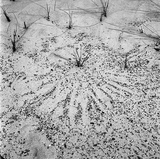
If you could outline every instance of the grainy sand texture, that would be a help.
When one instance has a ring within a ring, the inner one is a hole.
[[[0,131],[0,159],[160,159],[160,0],[39,0],[1,0],[0,55],[1,84],[0,95],[1,104],[0,111],[0,118],[1,122]]]

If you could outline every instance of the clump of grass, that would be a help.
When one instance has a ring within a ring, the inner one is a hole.
[[[23,29],[25,30],[21,31],[20,30],[19,28],[18,30],[18,25],[20,29],[21,27],[20,28],[19,23],[17,17],[14,15],[17,22],[17,25],[16,26],[10,34],[10,38],[12,50],[13,53],[17,51],[18,46],[17,45],[18,43],[27,31],[28,29],[32,24],[32,23],[29,25],[27,25],[25,21],[24,21],[23,25],[24,23]]]
[[[8,14],[6,10],[2,7],[1,7],[3,11],[3,13],[7,21],[7,22],[11,22],[10,16]]]
[[[40,19],[39,17],[38,19],[28,24],[25,20],[23,23],[23,28],[26,32],[30,27],[30,26]]]
[[[67,27],[68,29],[72,29],[73,27],[73,25],[72,14],[73,16],[72,11],[71,13],[69,9],[69,13],[67,12],[65,13],[67,13],[69,17],[68,26]]]
[[[51,9],[50,7],[49,4],[46,4],[46,7],[44,7],[43,5],[41,5],[35,2],[33,2],[35,4],[41,7],[42,8],[46,11],[46,16],[45,17],[48,21],[50,21],[50,13],[51,13]],[[56,2],[55,5],[56,5]],[[55,7],[55,6],[54,6]],[[55,9],[55,8],[54,9]]]
[[[13,51],[13,53],[17,51],[18,46],[17,45],[18,43],[22,38],[26,32],[20,33],[17,28],[17,25],[15,29],[13,29],[13,30],[10,34],[9,39],[11,43],[12,53]]]
[[[109,0],[100,0],[101,5],[100,9],[101,7],[100,16],[100,22],[102,22],[104,16],[106,18],[108,16],[109,4]],[[92,0],[91,1],[99,8],[99,5]]]
[[[68,5],[68,12],[62,9],[59,9],[64,12],[68,15],[69,18],[68,25],[66,28],[68,29],[72,29],[73,27],[73,13],[69,7]]]
[[[23,24],[25,25],[24,26],[23,28],[26,30],[27,30],[29,26],[27,26],[25,20]]]
[[[85,62],[87,61],[90,55],[88,52],[87,55],[86,55],[83,57],[82,57],[84,52],[82,51],[84,51],[81,45],[80,44],[80,48],[76,48],[73,55],[75,60],[75,65],[78,67],[83,67]]]
[[[12,51],[15,52],[17,49],[17,45],[16,47],[17,41],[17,37],[19,37],[19,35],[17,35],[17,30],[14,30],[13,32],[13,36],[12,34],[10,41],[11,40],[12,47]]]
[[[46,15],[48,16],[44,17],[49,21],[50,21],[50,12],[51,10],[49,5],[47,4],[46,3],[46,8],[44,8],[46,11]]]
[[[21,38],[17,31],[17,29],[14,29],[12,33],[11,33],[9,37],[7,35],[3,35],[2,33],[2,36],[6,38],[11,42],[11,46],[12,50],[13,53],[17,51],[17,44],[20,40]],[[1,44],[3,44],[8,47],[8,45],[4,43]]]
[[[100,22],[102,22],[103,16],[103,14],[101,14],[100,17]]]
[[[108,17],[109,5],[110,1],[108,0],[96,0],[100,2],[100,4],[97,3],[93,0],[90,1],[97,7],[95,8],[90,8],[86,9],[79,7],[76,8],[84,11],[87,13],[94,15],[96,15],[96,18],[98,13],[98,18],[100,21],[101,23],[103,21],[103,17],[107,18]],[[100,13],[100,18],[99,16]]]
[[[109,1],[109,0],[104,2],[103,0],[100,0],[102,7],[102,11],[101,16],[107,17],[108,13]]]

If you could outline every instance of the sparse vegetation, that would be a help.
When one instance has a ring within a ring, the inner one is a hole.
[[[83,51],[84,51],[81,45],[80,44],[80,48],[75,48],[74,54],[73,54],[75,61],[75,65],[78,67],[83,67],[85,62],[87,61],[90,55],[91,54],[87,53],[88,54],[83,57],[82,58],[83,55]]]
[[[14,29],[13,33],[10,37],[11,42],[12,46],[12,50],[14,53],[17,49],[17,43],[20,39],[20,36],[18,34],[17,29],[18,28]]]
[[[101,14],[105,17],[107,17],[108,13],[109,1],[109,0],[104,2],[103,0],[100,0],[102,7],[102,13]]]
[[[69,10],[69,13],[65,12],[68,14],[69,18],[68,27],[66,28],[71,29],[72,29],[73,25],[72,16],[72,14]]]
[[[16,45],[17,43],[17,37],[19,37],[19,35],[17,35],[17,30],[15,30],[14,29],[13,34],[11,37],[12,49],[12,50],[14,53],[17,49]]]
[[[98,13],[99,14],[100,12],[100,18],[98,14],[98,17],[101,23],[103,21],[103,17],[107,18],[106,17],[108,16],[109,4],[110,1],[108,0],[99,0],[100,4],[97,3],[93,0],[91,0],[96,7],[97,8],[90,9],[86,9],[78,7],[77,8],[86,12],[90,14],[97,14]]]
[[[30,27],[31,25],[35,23],[35,22],[39,20],[40,19],[38,19],[34,21],[29,23],[29,25],[25,20],[23,23],[23,29],[27,31]]]
[[[152,118],[156,121],[159,117],[159,98],[160,94],[159,89],[159,58],[160,44],[160,35],[158,23],[150,21],[144,22],[144,15],[140,16],[135,13],[126,15],[128,7],[132,8],[139,5],[139,1],[127,0],[116,1],[102,0],[69,0],[71,1],[41,0],[6,0],[3,7],[11,20],[10,24],[2,11],[2,19],[3,17],[1,32],[4,37],[2,44],[6,46],[1,49],[1,59],[2,85],[1,92],[3,100],[1,117],[2,123],[2,150],[0,158],[4,159],[43,158],[115,158],[129,157],[146,158],[149,156],[156,158],[159,154],[159,146],[156,141],[159,134],[157,124]],[[130,21],[139,23],[139,25],[129,25]],[[152,5],[148,4],[151,0],[147,0],[147,9]],[[154,151],[149,147],[147,145],[153,145]],[[157,47],[153,48],[153,40]],[[133,6],[128,5],[133,3],[137,5]],[[128,4],[120,6],[123,2]],[[112,16],[107,19],[108,14]],[[82,9],[77,9],[79,5]],[[149,38],[147,41],[142,40]],[[149,131],[145,132],[149,127]],[[114,30],[109,30],[109,27]]]
[[[44,6],[39,4],[35,2],[32,2],[35,4],[39,6],[45,10],[46,12],[46,16],[43,17],[46,18],[49,22],[50,20],[50,16],[51,10],[50,5],[46,3],[46,7],[44,7]],[[56,3],[55,4],[56,6]],[[55,8],[54,7],[54,9],[55,9]]]
[[[23,28],[27,30],[28,29],[28,25],[27,27],[25,20],[24,22],[24,27]]]
[[[137,30],[133,29],[125,29],[123,28],[119,29],[113,28],[115,29],[111,28],[108,29],[115,30],[120,31],[120,32],[129,34],[138,36],[145,39],[150,39],[155,41],[156,42],[160,41],[160,36],[158,32],[152,27],[151,26],[149,27],[143,24],[143,29],[141,26],[141,28]],[[147,29],[147,33],[146,31]]]
[[[70,9],[68,5],[68,12],[64,10],[60,9],[60,10],[64,12],[68,15],[69,19],[68,20],[68,24],[67,28],[70,29],[74,28],[73,27],[73,13]]]
[[[8,14],[6,10],[2,7],[1,7],[3,11],[3,13],[5,17],[8,22],[11,22],[10,16]]]
[[[102,22],[103,16],[103,14],[101,14],[100,17],[100,22]]]
[[[101,4],[100,10],[101,8],[100,15],[100,23],[103,19],[103,17],[107,17],[108,15],[109,4],[109,0],[99,0]],[[91,1],[99,8],[99,5],[95,2],[92,0]]]
[[[46,5],[46,10],[47,14],[46,18],[49,22],[50,20],[50,7],[47,3]]]
[[[22,38],[26,32],[20,33],[18,30],[17,25],[14,30],[13,28],[13,30],[10,34],[9,39],[11,42],[12,52],[15,53],[13,52],[17,51],[18,46],[17,45],[18,43]]]

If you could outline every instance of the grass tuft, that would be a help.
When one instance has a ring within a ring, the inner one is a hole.
[[[47,14],[46,18],[49,22],[50,20],[50,7],[47,3],[46,5],[46,10]]]
[[[104,16],[106,19],[108,15],[109,6],[109,2],[111,1],[107,0],[100,0],[101,5],[100,9],[101,7],[100,16],[100,22],[102,22]],[[98,7],[100,6],[92,0],[91,1]]]
[[[39,4],[35,2],[32,2],[35,4],[39,6],[45,10],[46,12],[46,16],[42,16],[45,18],[49,21],[50,21],[51,8],[50,8],[49,4],[46,3],[46,7],[44,7],[44,6]],[[55,9],[56,5],[55,7],[56,3],[55,2],[54,9]]]
[[[27,31],[31,26],[32,25],[40,19],[39,17],[38,19],[28,24],[27,24],[25,20],[23,23],[23,29]]]
[[[1,7],[3,11],[3,13],[7,21],[7,22],[11,22],[11,20],[7,12],[4,8]]]
[[[64,9],[58,9],[66,13],[67,14],[69,18],[68,25],[66,28],[70,30],[71,29],[73,28],[73,13],[69,7],[68,5],[68,11],[62,10]]]
[[[18,47],[17,45],[18,43],[22,38],[26,32],[26,31],[20,33],[17,28],[17,25],[15,29],[12,29],[14,30],[10,33],[9,40],[11,41],[11,45],[12,51],[13,53],[17,51]]]
[[[78,67],[83,67],[85,62],[89,59],[90,54],[88,52],[86,56],[82,57],[83,55],[83,51],[84,51],[81,45],[80,44],[80,48],[76,48],[73,55],[75,60],[75,65]]]
[[[16,43],[17,45],[17,40],[16,40],[18,36],[19,38],[19,35],[17,35],[17,30],[14,30],[13,32],[13,36],[11,38],[12,47],[12,51],[15,52],[17,50]]]
[[[26,31],[28,29],[28,25],[27,27],[25,20],[24,22],[24,27],[23,27]]]
[[[107,17],[109,5],[109,0],[104,2],[102,1],[104,0],[100,0],[102,7],[102,11],[101,16]]]

